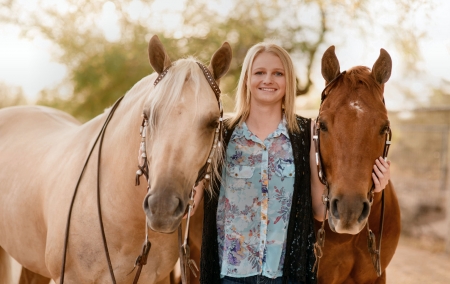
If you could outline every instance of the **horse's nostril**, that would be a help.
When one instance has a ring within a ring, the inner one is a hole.
[[[331,206],[330,211],[333,217],[337,219],[339,219],[338,205],[338,201],[339,201],[337,198],[333,198],[331,202]]]
[[[183,201],[182,203],[181,199],[177,198],[176,199],[178,203],[177,210],[176,208],[176,212],[177,216],[179,214],[184,214],[185,209],[186,209],[183,205]]]
[[[369,200],[368,202],[367,200],[363,202],[363,209],[361,214],[359,218],[358,219],[359,222],[361,222],[367,218],[370,212],[370,205]]]
[[[144,211],[149,212],[149,211],[153,214],[154,214],[154,210],[150,204],[149,205],[150,201],[149,199],[150,195],[147,195],[144,199],[143,205]]]
[[[154,194],[156,195],[149,195],[144,198],[143,206],[144,210],[148,214],[158,216],[162,216],[177,217],[184,213],[185,208],[183,206],[183,201],[179,197],[173,196],[163,196]]]

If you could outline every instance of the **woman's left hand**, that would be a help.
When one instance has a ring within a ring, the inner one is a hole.
[[[386,161],[381,157],[379,157],[379,158],[375,160],[375,165],[373,166],[373,170],[372,177],[375,187],[374,191],[376,192],[380,192],[385,188],[389,181],[390,177],[390,161]]]

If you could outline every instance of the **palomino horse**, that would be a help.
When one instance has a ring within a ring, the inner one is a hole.
[[[326,186],[324,197],[328,211],[328,226],[321,226],[324,231],[319,230],[317,238],[316,254],[324,253],[319,263],[319,283],[386,283],[386,268],[394,255],[400,235],[400,213],[398,201],[392,183],[388,184],[382,193],[373,193],[373,184],[371,176],[375,159],[386,154],[390,143],[390,127],[383,96],[384,85],[390,77],[392,63],[389,55],[383,48],[371,71],[368,67],[358,66],[341,73],[333,45],[324,54],[322,60],[322,74],[327,84],[322,94],[322,102],[316,124],[315,139],[319,177]],[[370,254],[368,246],[368,234],[376,237],[370,239]]]
[[[6,108],[0,111],[0,165],[0,260],[4,260],[5,251],[29,271],[60,282],[65,277],[65,283],[132,283],[135,274],[131,273],[137,256],[141,253],[148,225],[148,240],[152,243],[146,265],[141,272],[140,283],[169,283],[169,275],[178,258],[177,230],[189,202],[191,191],[210,155],[221,116],[220,99],[212,88],[227,71],[231,60],[231,48],[226,42],[213,55],[208,68],[191,58],[171,62],[158,38],[154,35],[149,44],[149,55],[151,64],[156,73],[142,79],[114,106],[115,114],[107,118],[111,110],[82,125],[68,114],[52,109],[38,106]],[[148,163],[148,191],[145,181],[135,186],[137,164],[136,157],[146,152],[147,157],[139,160]],[[94,149],[84,171],[83,167],[96,138],[106,120],[110,121],[101,140]],[[70,219],[66,257],[62,262],[65,247],[65,229]],[[9,277],[0,263],[0,283],[4,283]],[[75,188],[78,188],[69,219],[68,214]]]

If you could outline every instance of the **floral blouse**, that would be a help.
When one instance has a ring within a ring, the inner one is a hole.
[[[266,277],[273,278],[282,276],[283,265],[286,245],[286,236],[292,200],[295,170],[291,145],[284,117],[275,131],[262,141],[255,135],[251,133],[245,123],[236,127],[232,135],[226,151],[226,162],[223,168],[222,179],[217,214],[217,222],[219,257],[221,265],[221,276],[246,277],[261,274]]]

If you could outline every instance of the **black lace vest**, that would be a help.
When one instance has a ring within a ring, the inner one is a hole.
[[[294,283],[316,283],[316,275],[311,271],[315,261],[313,249],[313,245],[315,241],[314,226],[312,207],[309,154],[310,150],[311,132],[311,120],[297,116],[297,121],[300,131],[299,133],[289,133],[294,157],[295,171],[294,191],[290,216],[287,234],[287,245],[283,271],[283,283],[289,283],[290,280]],[[220,284],[220,270],[217,238],[216,217],[220,184],[216,183],[212,196],[205,193],[204,202],[204,217],[200,267],[200,282],[203,284]],[[225,128],[223,149],[226,149],[228,143],[235,126]]]

